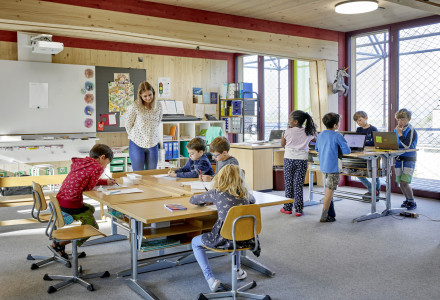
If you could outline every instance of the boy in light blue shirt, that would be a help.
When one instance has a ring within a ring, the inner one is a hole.
[[[351,151],[346,141],[342,135],[335,131],[339,129],[340,116],[335,113],[327,113],[322,120],[327,129],[320,133],[317,138],[315,149],[319,154],[320,169],[323,174],[324,172],[326,186],[322,214],[320,222],[332,222],[336,221],[335,217],[336,215],[334,210],[333,199],[334,190],[336,190],[339,183],[339,175],[342,163],[339,159],[342,154],[349,154]]]

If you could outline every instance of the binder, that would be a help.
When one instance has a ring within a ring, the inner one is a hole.
[[[173,146],[172,149],[173,147],[173,152],[172,156],[174,160],[175,159],[179,158],[179,142],[172,142]]]

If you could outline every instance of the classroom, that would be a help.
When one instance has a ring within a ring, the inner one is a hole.
[[[378,0],[296,0],[154,1],[2,0],[0,4],[0,205],[0,285],[0,299],[118,299],[237,299],[304,299],[438,299],[440,268],[440,173],[440,1]],[[255,216],[257,237],[255,246],[253,226],[236,225],[253,241],[247,250],[231,255],[209,244],[213,233],[220,241],[231,240],[224,237],[228,211]],[[68,202],[73,180],[83,180],[73,207]],[[78,164],[87,163],[91,175],[77,179]],[[199,252],[207,247],[211,274]],[[60,285],[67,275],[72,277],[70,286]],[[99,271],[98,278],[86,275]],[[225,201],[231,205],[224,213]]]

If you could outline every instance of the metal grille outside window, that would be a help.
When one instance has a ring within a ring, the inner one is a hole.
[[[252,87],[254,92],[258,92],[258,55],[254,55],[250,56],[243,56],[243,82],[252,83]],[[253,117],[244,117],[244,141],[254,141],[258,140],[258,125],[256,122],[257,118]],[[249,94],[245,96],[250,96]]]
[[[401,30],[399,32],[399,108],[408,108],[412,113],[412,118],[410,122],[418,134],[418,150],[416,167],[412,183],[412,188],[424,190],[440,191],[440,73],[440,24],[436,24]]]
[[[288,110],[288,59],[282,59],[274,57],[265,57],[264,58],[264,129],[263,138],[268,141],[271,130],[287,129],[289,111]]]

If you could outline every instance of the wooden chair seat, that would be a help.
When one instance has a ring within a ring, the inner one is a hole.
[[[51,214],[49,213],[45,213],[43,214],[39,214],[39,216],[40,220],[44,222],[48,222],[50,220],[51,216]]]
[[[74,240],[92,237],[97,236],[105,236],[105,234],[104,234],[92,226],[90,225],[83,225],[81,226],[77,226],[59,229],[52,232],[52,237],[56,239],[57,240]]]

